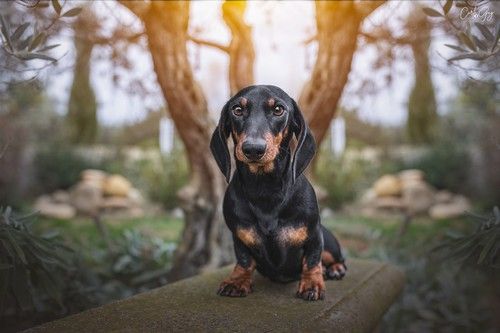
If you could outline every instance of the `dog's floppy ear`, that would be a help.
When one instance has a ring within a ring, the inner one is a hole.
[[[296,102],[292,100],[294,110],[292,110],[292,130],[297,139],[297,145],[292,157],[292,162],[291,166],[292,170],[292,181],[294,182],[302,173],[306,168],[314,156],[316,149],[316,145],[315,140],[310,130],[305,121],[301,111]]]
[[[210,148],[215,159],[220,169],[224,175],[228,183],[230,179],[231,169],[231,162],[230,155],[227,143],[230,131],[229,119],[227,114],[228,112],[228,103],[222,109],[220,118],[219,122],[212,135],[210,144]]]

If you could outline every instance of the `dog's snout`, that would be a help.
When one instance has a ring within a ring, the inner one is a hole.
[[[252,161],[259,160],[264,155],[267,147],[266,142],[264,139],[258,139],[254,140],[248,140],[242,143],[242,150],[244,154],[249,160],[254,160]]]

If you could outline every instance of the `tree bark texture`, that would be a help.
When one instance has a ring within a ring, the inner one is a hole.
[[[246,3],[242,1],[225,1],[222,7],[223,18],[231,33],[231,40],[228,48],[229,58],[229,78],[230,92],[231,96],[235,94],[240,90],[250,85],[254,84],[254,73],[253,71],[255,58],[255,54],[253,46],[252,31],[251,27],[244,22],[244,15],[246,7]]]
[[[412,40],[410,44],[413,53],[415,78],[413,87],[409,97],[408,106],[407,132],[410,139],[413,143],[431,143],[433,140],[438,119],[436,101],[429,60],[429,48],[431,40],[431,33],[432,27],[427,17],[418,6],[417,9],[408,19],[407,26],[409,31],[417,35]]]
[[[347,81],[356,47],[361,24],[365,18],[384,2],[378,1],[359,2],[351,1],[315,1],[318,50],[316,61],[310,78],[302,90],[299,100],[299,104],[319,146],[327,133],[331,121],[336,113],[338,104]]]
[[[69,136],[72,143],[93,143],[96,139],[98,127],[97,118],[97,104],[94,91],[90,81],[90,64],[94,43],[87,38],[80,36],[77,32],[84,31],[91,35],[95,30],[96,21],[89,9],[86,9],[76,20],[72,27],[75,32],[74,41],[76,56],[74,68],[74,73],[68,105],[68,111],[66,117],[66,122],[69,129]]]
[[[190,183],[178,193],[185,213],[185,224],[181,239],[174,256],[173,265],[169,278],[172,281],[193,275],[203,270],[214,268],[227,263],[232,259],[232,241],[223,220],[220,204],[226,186],[225,181],[212,156],[208,146],[214,125],[209,116],[206,99],[198,83],[194,79],[186,48],[188,37],[187,31],[189,19],[189,2],[179,1],[149,2],[149,7],[140,17],[144,24],[157,79],[167,103],[171,117],[185,146],[190,169]]]

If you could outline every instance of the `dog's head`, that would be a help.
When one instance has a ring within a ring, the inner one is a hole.
[[[293,182],[304,171],[314,155],[315,151],[315,141],[296,102],[282,90],[278,87],[266,85],[259,85],[245,88],[239,92],[226,103],[222,110],[219,122],[212,136],[210,147],[219,167],[229,182],[231,167],[230,156],[227,144],[228,138],[231,134],[235,145],[235,158],[248,165],[250,171],[254,173],[261,171],[266,172],[272,172],[274,168],[274,160],[278,155],[282,144],[288,144],[293,134],[297,140],[297,145],[292,157],[291,167]]]

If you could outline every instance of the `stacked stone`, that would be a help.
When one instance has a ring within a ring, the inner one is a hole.
[[[36,200],[34,207],[43,216],[60,219],[70,219],[76,216],[92,216],[101,215],[115,217],[140,217],[144,216],[144,206],[145,202],[140,192],[132,186],[131,182],[124,177],[116,174],[110,175],[100,170],[93,170],[89,169],[82,172],[80,177],[80,181],[67,191],[59,190],[51,194],[43,195]]]
[[[412,216],[427,215],[434,219],[441,219],[452,218],[460,216],[470,209],[470,202],[466,197],[444,190],[438,191],[425,181],[425,174],[419,170],[405,170],[397,174],[388,174],[381,177],[362,196],[358,203],[362,215],[368,217],[385,217],[397,214],[407,214]]]

